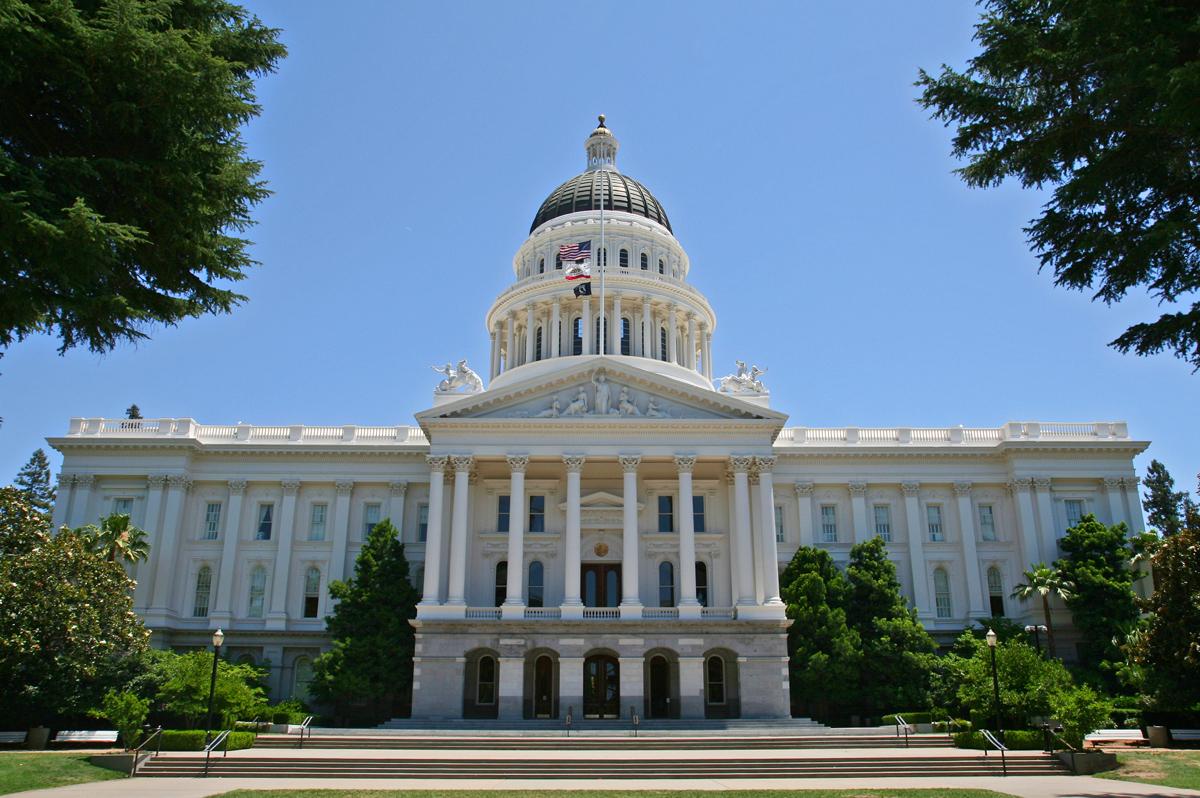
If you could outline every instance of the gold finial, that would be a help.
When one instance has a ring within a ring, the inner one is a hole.
[[[598,118],[599,122],[599,127],[605,127],[605,122],[606,118],[605,114],[599,114]]]

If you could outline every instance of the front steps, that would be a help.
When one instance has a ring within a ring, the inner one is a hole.
[[[427,749],[479,750],[607,750],[802,749],[873,748],[905,748],[905,738],[893,734],[847,735],[829,733],[801,736],[785,736],[767,735],[741,736],[741,731],[728,732],[726,736],[707,735],[694,737],[680,732],[677,736],[643,735],[634,738],[629,730],[621,737],[607,737],[572,734],[569,739],[561,729],[553,736],[447,736],[399,735],[376,732],[371,735],[349,734],[325,734],[319,729],[311,737],[306,737],[303,744],[304,749],[422,750]],[[293,749],[299,747],[299,735],[264,735],[257,737],[254,749]],[[944,735],[910,735],[907,748],[948,748],[951,741]]]
[[[476,736],[497,735],[534,735],[563,736],[567,728],[563,719],[543,720],[450,719],[420,720],[396,718],[381,724],[376,732],[365,730],[327,730],[331,733],[369,734],[382,733]],[[692,736],[736,734],[741,736],[790,734],[805,735],[826,732],[827,727],[809,718],[781,718],[777,719],[642,719],[638,729],[639,735],[659,735]],[[571,727],[571,735],[619,736],[632,735],[633,727],[629,720],[588,720],[576,718]],[[878,729],[863,728],[864,733],[878,733]]]

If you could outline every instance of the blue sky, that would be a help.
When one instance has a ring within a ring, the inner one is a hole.
[[[1130,323],[1161,312],[1144,296],[1110,309],[1039,275],[1020,228],[1037,213],[1039,198],[1014,186],[969,190],[952,173],[948,133],[914,103],[917,68],[965,62],[977,11],[967,3],[486,3],[312,2],[268,0],[247,3],[267,24],[281,28],[292,55],[258,89],[264,112],[245,136],[275,194],[257,209],[253,254],[262,263],[239,288],[251,299],[232,315],[189,321],[102,357],[77,350],[59,358],[52,339],[29,340],[11,348],[0,364],[0,479],[9,479],[46,436],[64,433],[70,416],[118,416],[135,401],[147,416],[191,417],[206,423],[406,424],[429,403],[437,377],[428,366],[463,357],[485,372],[489,345],[482,318],[494,297],[512,280],[511,261],[542,198],[584,166],[582,143],[602,111],[622,144],[618,166],[653,189],[692,262],[691,279],[718,312],[713,361],[720,375],[739,357],[767,367],[773,405],[802,425],[997,425],[1008,420],[1127,420],[1134,436],[1154,441],[1139,470],[1156,456],[1190,489],[1200,468],[1200,379],[1181,360],[1120,355],[1105,345]]]

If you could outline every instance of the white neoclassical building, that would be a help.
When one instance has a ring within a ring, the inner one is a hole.
[[[491,345],[487,384],[463,363],[446,367],[431,408],[416,414],[416,427],[207,425],[188,419],[72,419],[67,434],[49,440],[65,456],[54,522],[80,524],[122,511],[151,533],[152,557],[137,567],[136,606],[162,646],[199,646],[220,626],[234,657],[271,662],[274,695],[303,694],[314,656],[327,646],[328,582],[348,577],[368,529],[386,516],[400,529],[423,598],[418,611],[413,703],[414,717],[562,718],[570,709],[576,717],[781,717],[789,714],[785,616],[778,576],[798,546],[822,546],[843,564],[853,543],[881,536],[922,622],[944,641],[976,618],[1001,613],[1020,621],[1037,615],[1008,597],[1029,563],[1054,560],[1064,530],[1085,513],[1143,530],[1133,457],[1145,448],[1121,422],[1057,423],[1012,422],[991,428],[789,428],[785,414],[771,409],[761,370],[744,368],[715,384],[711,348],[717,318],[707,299],[688,283],[690,263],[655,196],[616,168],[617,141],[602,123],[586,140],[587,169],[555,189],[538,210],[528,237],[513,259],[514,282],[492,305],[485,322]],[[584,243],[606,267],[603,299],[594,273],[591,294],[577,297],[558,254],[563,245]]]

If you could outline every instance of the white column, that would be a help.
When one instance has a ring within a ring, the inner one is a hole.
[[[444,472],[448,459],[445,455],[431,456],[426,457],[427,464],[431,467],[427,524],[427,539],[425,545],[424,576],[423,596],[418,606],[418,617],[425,617],[432,613],[430,608],[438,606],[441,589],[441,560],[443,527],[442,516],[444,485]]]
[[[923,617],[934,617],[929,599],[927,567],[923,548],[924,526],[921,522],[919,494],[919,482],[901,482],[905,506],[908,544],[913,587],[914,603],[919,615]]]
[[[675,305],[670,305],[668,311],[668,361],[674,363],[678,363],[678,338],[677,309]]]
[[[569,455],[562,457],[567,471],[567,495],[566,524],[564,548],[564,597],[561,610],[563,619],[581,619],[583,605],[580,594],[581,563],[580,550],[580,524],[581,474],[586,458],[578,455]]]
[[[638,521],[637,472],[641,457],[636,455],[625,455],[618,458],[623,471],[623,527],[622,550],[622,597],[620,609],[622,619],[640,619],[642,607],[639,588],[639,565],[640,557]]]
[[[593,326],[590,307],[590,300],[586,295],[582,300],[581,331],[582,355],[588,355],[592,353],[592,338]]]
[[[504,363],[504,371],[509,371],[515,366],[514,347],[515,320],[512,310],[506,315],[505,322],[505,340]]]
[[[689,312],[687,315],[688,333],[688,348],[686,362],[687,367],[692,370],[697,370],[697,332],[695,315]]]
[[[450,457],[454,470],[454,490],[451,523],[448,594],[446,604],[450,606],[465,608],[465,580],[468,551],[467,524],[470,470],[473,463],[473,457],[468,455],[458,455]]]
[[[498,339],[498,332],[493,328],[490,332],[490,348],[489,379],[494,379],[498,373],[499,352]]]
[[[1109,525],[1115,525],[1126,520],[1123,504],[1122,487],[1122,480],[1119,478],[1104,478],[1103,482],[1108,501],[1110,518]]]
[[[73,520],[70,524],[73,528],[97,521],[89,516],[89,506],[94,479],[94,474],[76,474],[74,480],[75,486],[71,516]]]
[[[1039,548],[1036,527],[1036,521],[1031,492],[1033,479],[1027,478],[1021,478],[1012,480],[1009,486],[1016,500],[1018,525],[1021,538],[1021,545],[1024,561],[1021,571],[1031,568],[1035,564],[1043,561]]]
[[[349,480],[337,480],[335,484],[335,502],[333,510],[333,533],[331,555],[330,573],[328,579],[333,580],[344,580],[346,576],[346,560],[349,532],[350,501],[354,483]]]
[[[265,626],[269,629],[285,629],[288,617],[288,589],[291,571],[291,559],[295,520],[295,510],[300,481],[294,479],[282,480],[283,499],[275,527],[277,542],[271,589],[271,598]]]
[[[390,491],[388,511],[388,517],[397,531],[397,537],[403,542],[403,534],[406,494],[408,485],[407,481],[392,481],[389,485]]]
[[[560,329],[561,325],[561,301],[556,298],[553,303],[551,309],[551,329],[548,335],[543,338],[549,337],[551,350],[550,355],[553,359],[560,357],[561,333]]]
[[[614,292],[613,297],[613,306],[612,319],[609,323],[612,329],[609,339],[611,342],[608,353],[618,355],[622,354],[621,350],[622,330],[621,305],[621,299],[620,294]]]
[[[533,302],[526,303],[526,320],[525,324],[526,330],[525,334],[526,338],[525,345],[525,363],[530,363],[534,361],[535,353],[535,340],[536,336],[535,325],[535,310]]]
[[[136,578],[138,583],[134,594],[134,605],[136,609],[147,609],[151,603],[155,578],[155,570],[160,558],[158,549],[165,535],[160,521],[166,475],[152,475],[147,478],[148,493],[144,523],[148,543],[150,547],[150,559],[137,564]]]
[[[760,537],[763,579],[763,605],[779,609],[779,617],[783,617],[783,605],[779,593],[778,547],[775,527],[773,469],[776,463],[776,457],[756,457],[756,464],[759,475],[762,524]]]
[[[865,499],[867,485],[866,481],[851,481],[848,486],[851,497],[852,521],[855,543],[867,542],[872,536],[867,514],[867,507]]]
[[[1131,535],[1139,535],[1145,532],[1142,504],[1138,490],[1139,476],[1125,477],[1122,481],[1126,496],[1130,521],[1129,526]]]
[[[711,358],[709,350],[709,336],[707,323],[701,322],[699,326],[700,346],[702,366],[702,372],[706,379],[711,380]]]
[[[525,475],[529,460],[528,456],[508,456],[506,460],[510,470],[509,513],[509,531],[508,535],[506,599],[502,607],[502,618],[515,620],[523,618],[525,605],[523,593],[524,578],[524,536],[528,521],[528,506],[525,494]]]
[[[736,528],[733,532],[735,544],[737,548],[738,572],[738,587],[739,593],[736,603],[741,613],[744,608],[755,606],[754,564],[751,540],[751,521],[748,473],[753,461],[751,457],[735,456],[730,458],[730,465],[734,475],[734,487]]]
[[[165,516],[159,540],[159,558],[155,578],[151,611],[161,617],[175,611],[171,606],[174,568],[176,564],[176,552],[182,531],[181,522],[186,494],[191,485],[191,479],[185,475],[172,475],[166,478],[168,486],[165,504]]]
[[[693,470],[697,459],[693,456],[676,456],[674,460],[678,473],[679,531],[679,577],[680,593],[678,605],[680,619],[699,619],[701,615],[701,607],[696,597],[694,520],[693,511]]]
[[[740,567],[738,557],[738,547],[736,543],[736,535],[737,525],[734,475],[731,469],[727,466],[724,483],[726,487],[725,494],[727,509],[727,535],[729,558],[729,598],[727,603],[732,606],[742,593],[739,582]]]
[[[215,602],[210,617],[210,627],[215,628],[227,627],[232,619],[232,598],[240,520],[246,480],[236,479],[228,481],[229,497],[225,511],[222,546],[222,553],[217,581]]]
[[[67,523],[68,512],[74,481],[74,476],[60,473],[57,478],[57,485],[51,523],[52,531],[57,532],[59,528]],[[149,528],[149,522],[142,522]]]
[[[764,599],[763,589],[764,583],[763,567],[762,538],[761,531],[763,527],[761,494],[760,481],[756,466],[752,466],[748,476],[750,508],[750,536],[754,578],[755,605],[761,605]]]
[[[975,520],[975,515],[971,495],[972,483],[967,481],[954,482],[954,488],[956,495],[965,572],[967,581],[968,601],[971,618],[989,617],[991,613],[989,604],[985,597],[980,572],[980,564],[977,554]]]
[[[644,357],[653,357],[653,338],[651,337],[652,321],[653,321],[650,301],[648,297],[643,297],[642,306],[641,322],[642,330],[642,351],[639,353]]]
[[[804,547],[812,547],[815,542],[812,511],[812,494],[814,486],[812,482],[796,482],[794,486],[797,500],[797,508],[799,523],[799,546]]]

